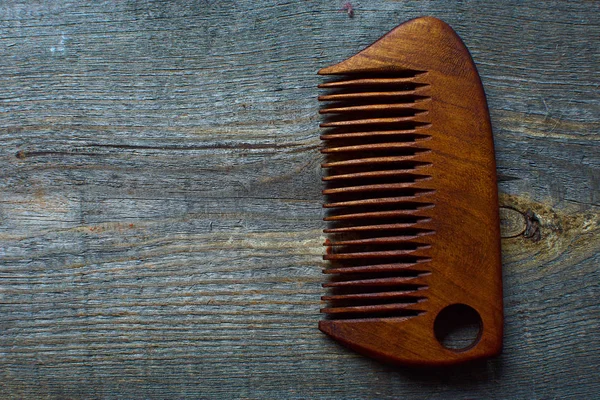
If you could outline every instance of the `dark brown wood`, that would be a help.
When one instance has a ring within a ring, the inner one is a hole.
[[[322,310],[329,317],[318,324],[321,330],[346,345],[368,355],[397,363],[433,366],[458,363],[497,355],[501,351],[503,331],[502,284],[498,203],[493,139],[485,95],[478,73],[467,49],[457,35],[446,23],[432,17],[423,17],[404,23],[358,54],[336,65],[320,70],[321,75],[342,75],[320,86],[334,92],[319,97],[328,104],[320,112],[329,118],[320,126],[329,130],[323,135],[327,186],[325,190],[329,239],[326,243],[332,281],[324,285],[335,292],[323,298],[330,304]],[[438,329],[470,313],[475,317],[479,332],[471,344],[459,349],[448,348],[441,342]]]

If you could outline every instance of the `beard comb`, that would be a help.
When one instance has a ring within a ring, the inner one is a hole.
[[[333,76],[318,86],[326,91],[318,100],[326,103],[320,108],[324,160],[325,202],[327,227],[326,252],[327,295],[322,297],[327,306],[320,311],[327,315],[319,324],[319,329],[336,340],[362,354],[397,364],[431,366],[449,365],[495,356],[501,352],[503,329],[502,283],[497,185],[492,131],[484,90],[473,60],[460,38],[446,23],[431,17],[422,17],[401,24],[369,47],[340,63],[320,70],[318,74]],[[444,330],[466,317],[478,325],[479,332],[472,343],[462,348],[447,347],[443,342]]]

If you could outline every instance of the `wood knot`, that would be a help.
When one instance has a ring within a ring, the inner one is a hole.
[[[501,206],[499,211],[500,217],[500,222],[501,238],[514,238],[522,235],[525,238],[530,239],[534,242],[541,241],[540,222],[537,216],[530,210],[524,213],[514,208],[506,206]]]
[[[540,222],[537,216],[529,209],[525,214],[526,228],[523,234],[524,237],[532,239],[533,242],[537,242],[541,240]]]

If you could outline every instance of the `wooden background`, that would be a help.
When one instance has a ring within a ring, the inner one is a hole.
[[[343,1],[87,1],[8,0],[0,4],[0,399],[144,398],[410,398],[589,399],[600,395],[600,308],[598,299],[600,252],[600,1],[356,1],[354,19],[340,11]],[[323,247],[317,91],[318,69],[349,57],[400,23],[420,15],[435,15],[452,25],[471,50],[487,92],[496,143],[504,232],[503,246],[506,320],[505,351],[501,358],[465,367],[428,371],[395,368],[358,356],[318,332]]]

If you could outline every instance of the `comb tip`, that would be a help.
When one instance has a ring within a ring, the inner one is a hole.
[[[335,74],[335,72],[334,67],[339,64],[335,64],[335,65],[327,67],[322,68],[316,73],[319,75],[328,75]]]
[[[318,326],[319,330],[326,334],[331,335],[332,321],[328,320],[320,320]]]

